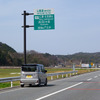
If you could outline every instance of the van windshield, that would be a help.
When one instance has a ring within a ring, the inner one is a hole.
[[[22,71],[29,72],[36,72],[37,70],[36,66],[22,66]]]

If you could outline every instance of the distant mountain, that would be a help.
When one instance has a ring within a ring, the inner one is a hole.
[[[59,57],[68,62],[69,61],[76,62],[80,61],[78,62],[85,63],[92,63],[90,62],[96,63],[100,63],[100,52],[92,53],[88,53],[78,52],[80,53],[76,53],[71,55],[59,56]]]
[[[40,53],[36,51],[32,50],[31,51],[27,51],[26,60],[27,58],[27,63],[39,63],[43,64],[47,67],[50,66],[61,65],[65,66],[70,65],[71,67],[73,62],[74,63],[78,65],[81,63],[92,63],[90,62],[96,63],[100,63],[100,52],[94,53],[82,53],[84,52],[77,53],[70,55],[52,55],[48,53]],[[0,42],[0,66],[21,66],[24,62],[24,54],[22,53],[18,53],[11,47],[6,44]]]

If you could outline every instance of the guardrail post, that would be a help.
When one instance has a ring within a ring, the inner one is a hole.
[[[11,89],[13,87],[13,83],[11,79]]]
[[[63,75],[62,73],[62,77],[63,79]]]
[[[53,76],[51,76],[51,80],[53,80]]]
[[[58,74],[57,77],[58,78],[59,78]]]
[[[70,72],[70,76],[71,78],[71,74]]]
[[[68,74],[66,74],[66,77],[68,77]]]

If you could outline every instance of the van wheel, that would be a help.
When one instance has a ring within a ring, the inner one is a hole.
[[[20,86],[23,87],[24,87],[24,85],[24,84]]]
[[[46,87],[47,85],[47,77],[44,84]]]
[[[41,80],[39,78],[39,82],[38,85],[40,88],[41,84]]]

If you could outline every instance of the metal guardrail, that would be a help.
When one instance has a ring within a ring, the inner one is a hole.
[[[19,81],[20,79],[20,77],[10,77],[6,78],[0,78],[0,83],[11,82],[11,87],[13,87],[13,81]]]
[[[70,72],[66,72],[56,73],[49,73],[48,72],[47,77],[50,76],[51,76],[51,80],[53,80],[53,76],[57,76],[57,78],[59,78],[59,74],[60,76],[61,74],[63,79],[63,75],[67,74],[66,75],[67,78],[69,73],[71,77],[72,72],[74,76],[75,73],[76,75],[78,71],[68,71]],[[22,77],[10,77],[6,78],[0,78],[0,83],[11,82],[11,87],[13,87],[13,81],[20,81],[20,78]]]
[[[66,72],[54,73],[48,73],[47,76],[52,76],[61,75],[73,73],[77,73],[79,71],[68,71],[70,72]]]
[[[0,78],[0,83],[8,82],[15,81],[21,80],[20,79],[20,77],[10,77],[6,78]]]
[[[51,76],[51,80],[53,80],[53,76],[57,76],[57,78],[59,78],[59,74],[60,76],[61,74],[63,79],[63,75],[67,74],[66,75],[67,78],[69,73],[71,78],[71,76],[72,72],[74,76],[75,73],[76,75],[78,71],[68,71],[70,72],[66,72],[54,73],[48,73],[47,76]]]

